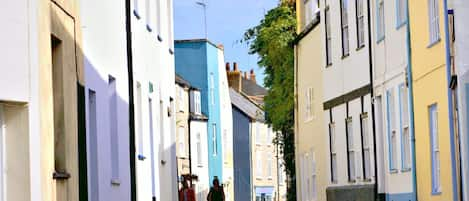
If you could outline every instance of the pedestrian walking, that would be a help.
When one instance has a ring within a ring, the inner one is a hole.
[[[195,197],[195,193],[192,187],[188,186],[187,180],[185,177],[182,182],[182,187],[179,191],[179,201],[196,201]]]
[[[225,201],[225,196],[224,191],[222,186],[220,186],[219,181],[217,177],[215,177],[213,181],[213,188],[212,186],[207,197],[207,201]]]

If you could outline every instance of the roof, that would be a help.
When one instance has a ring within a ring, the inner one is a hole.
[[[220,49],[216,44],[207,39],[186,39],[182,40],[176,40],[173,42],[178,43],[207,43],[215,47],[216,48]]]
[[[248,98],[237,92],[234,89],[230,88],[229,91],[232,104],[233,105],[244,113],[252,119],[259,121],[265,121],[264,111],[255,104],[248,99]]]
[[[182,86],[186,87],[191,88],[190,83],[177,74],[175,76],[175,83],[176,83]]]
[[[267,90],[263,87],[259,85],[255,82],[251,80],[247,79],[243,77],[242,80],[242,92],[249,96],[263,96],[267,95]]]

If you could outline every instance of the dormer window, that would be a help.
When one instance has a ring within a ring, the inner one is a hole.
[[[191,91],[191,100],[190,98],[191,106],[191,112],[195,114],[201,114],[201,98],[200,91]]]

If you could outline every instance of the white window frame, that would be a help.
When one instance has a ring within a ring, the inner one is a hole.
[[[168,35],[168,44],[170,51],[172,51],[174,50],[173,31],[173,11],[172,0],[167,0],[167,13]]]
[[[316,15],[319,11],[319,5],[318,0],[303,0],[304,10],[304,19],[303,17],[305,27],[312,23]]]
[[[396,0],[396,15],[397,13],[396,20],[396,28],[398,29],[404,25],[406,24],[407,20],[407,0]]]
[[[365,25],[364,18],[365,20],[364,11],[364,0],[356,0],[356,14],[357,32],[357,48],[361,48],[365,46]]]
[[[147,31],[152,32],[152,22],[151,11],[152,11],[150,3],[151,0],[145,0],[145,13],[146,11],[145,15],[146,27]]]
[[[256,178],[258,179],[262,179],[263,175],[261,174],[263,173],[262,168],[262,153],[259,151],[257,151],[256,154]]]
[[[351,117],[350,117],[346,119],[346,124],[347,144],[348,164],[348,172],[349,182],[355,182],[357,178],[357,160],[354,141],[353,125],[353,121]]]
[[[184,108],[185,110],[184,106],[185,108],[184,95],[185,91],[184,87],[178,86],[177,89],[178,87],[177,93],[178,91],[177,97],[178,95],[178,108],[179,112],[183,112],[185,111]]]
[[[218,154],[217,136],[217,125],[214,123],[212,123],[212,150],[213,148],[212,153],[213,156],[217,156]]]
[[[109,75],[108,80],[108,94],[109,120],[111,152],[111,161],[112,165],[111,170],[112,180],[119,180],[119,146],[118,121],[117,90],[117,86],[116,79]]]
[[[185,127],[181,127],[183,126],[179,127],[178,128],[178,135],[179,151],[179,155],[180,157],[184,157],[188,154],[186,154],[185,139]]]
[[[210,83],[210,99],[211,105],[215,105],[215,86],[214,73],[210,73],[209,81]]]
[[[266,161],[267,169],[266,167],[267,173],[267,179],[272,180],[273,168],[272,161],[273,163],[272,157],[272,153],[266,153]]]
[[[436,43],[440,40],[439,13],[439,9],[438,0],[428,0],[428,16],[429,22],[428,20],[429,26],[429,46]]]
[[[326,66],[328,66],[332,65],[332,41],[331,30],[331,26],[330,19],[331,21],[330,13],[330,9],[328,5],[325,9],[325,23],[326,29],[325,27],[326,35]]]
[[[309,196],[309,200],[313,201],[317,200],[317,192],[318,194],[317,187],[317,165],[315,153],[313,149],[312,148],[310,155],[310,162],[309,162],[311,166],[308,172],[309,172],[310,182],[310,188],[311,190]]]
[[[201,114],[201,99],[200,92],[196,91],[195,93],[194,91],[194,105],[195,109],[194,107],[195,110],[194,110],[196,114]]]
[[[434,105],[429,106],[428,110],[429,112],[429,124],[430,136],[431,144],[430,142],[431,150],[431,160],[432,184],[431,182],[432,188],[432,194],[434,195],[439,194],[442,192],[441,183],[441,163],[440,154],[438,128],[438,109],[437,104],[432,104]]]
[[[330,139],[330,160],[331,169],[330,167],[331,176],[330,174],[331,178],[330,179],[332,183],[336,183],[338,182],[337,165],[337,161],[336,142],[336,126],[334,122],[331,122],[329,125]]]
[[[198,167],[203,167],[202,149],[202,143],[201,134],[202,133],[198,132],[196,134],[196,145],[197,163]]]
[[[402,170],[411,170],[412,166],[411,161],[411,148],[410,129],[410,125],[409,100],[409,96],[407,87],[403,84],[402,83],[399,87],[400,108],[401,124],[401,160]]]
[[[349,1],[347,0],[340,0],[341,16],[341,26],[342,50],[342,57],[345,57],[349,55],[350,53],[350,47],[349,40],[350,36],[349,34],[348,11],[349,7],[347,2]]]
[[[256,145],[261,145],[262,143],[261,127],[261,123],[259,122],[255,122],[256,130]]]
[[[376,19],[377,27],[377,42],[379,43],[380,41],[384,40],[385,36],[385,15],[384,0],[377,0],[377,6],[376,4],[377,12],[377,21]]]
[[[389,154],[389,168],[392,174],[398,171],[398,156],[397,141],[398,136],[397,121],[396,122],[397,116],[396,104],[395,98],[396,100],[394,88],[392,88],[387,91],[387,107],[388,105],[387,112],[388,132],[389,138],[388,136]]]
[[[228,137],[228,133],[226,129],[223,129],[223,150],[224,148],[223,154],[225,158],[225,163],[228,163],[228,161],[226,160],[228,156],[228,151],[230,148],[229,144],[228,146],[229,141]]]
[[[368,113],[363,113],[361,116],[362,137],[362,146],[364,158],[363,159],[364,180],[371,180],[373,175],[372,172],[371,157],[372,159],[371,152],[371,144],[369,130],[369,120]]]

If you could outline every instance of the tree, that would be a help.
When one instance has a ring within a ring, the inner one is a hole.
[[[278,6],[270,10],[260,22],[260,24],[252,28],[248,29],[245,33],[243,41],[249,45],[250,50],[249,54],[258,54],[260,58],[258,62],[259,66],[264,68],[265,72],[265,78],[264,82],[265,86],[268,90],[268,94],[265,98],[265,107],[267,123],[279,134],[274,141],[276,143],[280,145],[280,149],[285,161],[286,172],[289,179],[287,194],[287,200],[292,201],[296,201],[295,157],[294,140],[294,53],[293,42],[296,37],[296,23],[295,0],[281,0]]]

